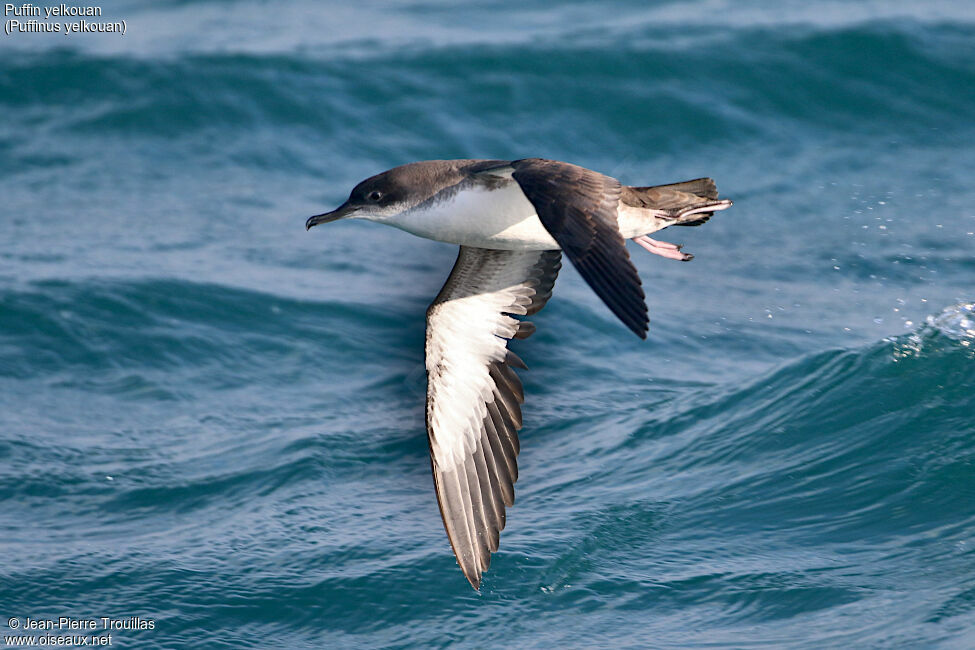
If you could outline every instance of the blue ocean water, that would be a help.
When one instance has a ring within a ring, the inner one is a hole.
[[[104,20],[126,20],[127,34],[0,35],[0,630],[34,619],[142,619],[154,629],[114,631],[112,646],[145,648],[278,647],[975,647],[975,119],[975,5],[961,2],[565,2],[536,7],[508,0],[461,5],[443,0],[340,3],[209,1],[103,4]],[[358,179],[421,158],[528,157],[570,160],[640,186],[711,175],[736,205],[702,227],[661,234],[697,256],[686,265],[631,250],[647,290],[652,330],[644,343],[625,330],[567,265],[531,339],[512,346],[528,365],[517,500],[480,593],[467,586],[447,544],[432,487],[424,428],[423,313],[454,262],[455,248],[368,223],[342,222],[304,232],[305,217],[338,206]]]

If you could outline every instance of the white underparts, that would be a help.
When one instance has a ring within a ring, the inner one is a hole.
[[[500,188],[488,189],[476,186],[464,189],[443,200],[434,200],[396,215],[371,216],[365,215],[361,217],[391,225],[424,238],[456,244],[482,248],[508,250],[556,250],[559,246],[539,220],[532,206],[517,183],[513,182]],[[620,203],[618,217],[622,237],[629,239],[654,232],[673,223],[672,219],[661,218],[662,212],[627,206]]]
[[[559,249],[558,245],[538,219],[533,207],[515,181],[496,189],[488,189],[478,186],[463,189],[441,200],[433,200],[402,213],[386,222],[413,234],[430,239],[474,247],[507,250],[546,250]]]

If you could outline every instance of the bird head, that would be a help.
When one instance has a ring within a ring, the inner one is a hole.
[[[409,190],[409,178],[402,168],[394,168],[360,182],[351,192],[349,198],[340,206],[333,211],[313,216],[306,220],[306,229],[319,224],[332,222],[345,218],[358,218],[376,221],[387,221],[406,211],[418,203],[422,199],[413,195]]]

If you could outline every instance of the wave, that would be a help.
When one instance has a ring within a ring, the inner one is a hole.
[[[931,639],[974,611],[966,572],[975,458],[975,356],[971,302],[952,306],[910,334],[851,349],[829,350],[799,358],[748,380],[717,384],[656,382],[579,396],[585,408],[564,412],[544,406],[557,389],[532,391],[523,439],[518,501],[482,595],[459,596],[441,584],[455,570],[432,504],[422,420],[422,372],[417,331],[405,332],[399,319],[369,307],[296,300],[209,284],[149,280],[40,283],[0,294],[0,378],[8,408],[24,390],[50,392],[48,419],[36,426],[14,421],[32,431],[24,440],[0,439],[12,469],[0,481],[0,495],[78,519],[100,517],[96,538],[125,540],[113,571],[101,576],[136,599],[167,586],[141,581],[149,566],[180,566],[187,549],[207,535],[232,540],[236,557],[276,557],[273,581],[253,580],[230,559],[239,606],[256,610],[262,601],[295,600],[312,609],[316,631],[414,635],[413,624],[477,598],[496,616],[523,606],[599,612],[606,607],[657,612],[646,630],[626,630],[627,639],[711,640],[747,625],[753,635],[797,619],[819,622],[809,643],[831,644],[854,638],[883,645],[894,635]],[[846,611],[886,611],[905,583],[927,592],[904,622],[850,629]],[[343,604],[384,593],[382,620],[351,622]],[[169,400],[109,382],[127,372],[172,393]],[[225,575],[208,568],[194,578],[217,603]],[[132,407],[105,416],[98,405],[121,398]],[[91,414],[94,423],[58,422],[72,410]],[[479,622],[458,614],[456,634],[470,633]],[[187,578],[155,572],[173,590]],[[53,528],[50,540],[71,539],[69,528]],[[388,590],[389,582],[406,580],[411,589]],[[539,373],[563,372],[542,361]]]
[[[583,118],[574,107],[584,106],[591,137],[605,146],[630,135],[613,132],[615,123],[638,124],[647,142],[680,149],[682,133],[719,141],[762,133],[783,137],[798,124],[833,133],[890,131],[895,124],[900,139],[930,137],[932,128],[968,130],[973,109],[970,96],[954,90],[975,85],[971,49],[948,47],[943,43],[971,41],[972,27],[893,22],[830,30],[738,28],[717,39],[696,40],[691,48],[657,47],[657,28],[606,36],[630,44],[623,49],[595,39],[463,47],[451,46],[377,52],[365,58],[319,56],[309,52],[256,55],[239,53],[182,55],[171,60],[94,56],[68,50],[12,53],[0,66],[0,104],[17,124],[58,137],[85,132],[101,137],[193,137],[212,132],[231,143],[242,131],[258,138],[266,124],[326,139],[333,147],[364,142],[349,135],[392,121],[409,122],[416,132],[440,132],[456,149],[483,147],[478,135],[461,135],[453,127],[459,115],[476,116],[486,127],[518,124],[543,111],[567,130]],[[385,141],[377,146],[410,148],[411,143]],[[504,129],[484,129],[503,136]],[[601,101],[609,93],[615,101]]]
[[[43,280],[0,291],[0,376],[25,378],[140,368],[163,372],[216,364],[247,376],[256,369],[248,364],[274,367],[277,359],[300,356],[302,361],[340,364],[373,357],[381,340],[386,354],[397,355],[396,348],[409,346],[422,337],[422,316],[404,323],[403,310],[423,310],[407,298],[395,305],[355,302],[348,297],[341,301],[317,301],[229,286],[172,279],[110,279],[95,277],[71,281]],[[972,345],[975,322],[972,303],[960,303],[927,318],[925,327],[878,344],[896,360],[924,356],[925,351],[940,351],[950,339],[960,355]],[[581,338],[611,322],[581,304],[568,302],[551,307],[572,337]],[[560,349],[558,337],[543,328],[534,346],[544,369],[549,365],[545,357],[553,357],[553,364],[588,363]],[[772,378],[763,389],[820,371],[819,362],[804,361],[781,371],[784,379]],[[593,361],[619,347],[613,336],[590,340]],[[681,329],[661,329],[657,336],[674,344],[683,341]],[[827,358],[854,358],[863,363],[865,351],[826,352]],[[708,348],[688,339],[688,353],[707,357]],[[740,400],[745,393],[734,392],[729,399]],[[743,351],[751,350],[744,341],[739,341]]]
[[[9,289],[0,292],[0,377],[53,382],[55,386],[83,388],[117,394],[143,395],[144,383],[152,378],[174,387],[190,382],[198,389],[228,389],[262,376],[263,381],[287,383],[294,381],[295,365],[350,365],[376,348],[379,337],[394,341],[404,335],[396,317],[382,309],[346,303],[312,302],[215,285],[164,279],[126,281],[94,279],[75,282],[53,281],[36,282],[21,290]],[[359,324],[369,322],[371,333],[363,332]]]
[[[542,590],[567,608],[582,599],[640,610],[652,607],[666,631],[680,624],[714,641],[714,630],[770,624],[778,620],[812,617],[823,635],[804,639],[815,645],[869,640],[883,645],[893,638],[943,638],[948,629],[927,629],[920,622],[956,624],[973,611],[970,589],[962,577],[975,516],[969,506],[975,490],[971,469],[975,462],[975,338],[970,331],[971,304],[947,308],[913,333],[853,349],[826,351],[795,360],[743,384],[677,387],[671,395],[606,416],[544,426],[524,448],[542,445],[543,462],[525,472],[541,473],[526,499],[537,504],[533,528],[566,530],[552,540],[526,532],[542,576]],[[916,602],[912,622],[858,627],[844,623],[844,611],[885,610],[906,581],[926,590],[925,600]],[[943,580],[925,573],[927,564],[956,567],[958,580]],[[584,455],[591,470],[581,473],[573,459]],[[587,498],[571,497],[581,488]]]

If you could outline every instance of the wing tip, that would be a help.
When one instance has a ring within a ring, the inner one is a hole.
[[[469,573],[464,570],[464,574],[471,586],[475,591],[480,591],[481,576],[480,572]]]
[[[622,305],[603,299],[603,302],[609,307],[611,311],[619,320],[624,325],[641,339],[646,340],[648,335],[649,325],[649,311],[641,288],[641,299],[639,303],[639,308],[635,310],[626,310],[622,308]]]
[[[635,333],[641,340],[646,340],[648,336],[649,324],[649,320],[645,320],[641,323],[632,324],[627,322],[627,325],[631,331]]]

